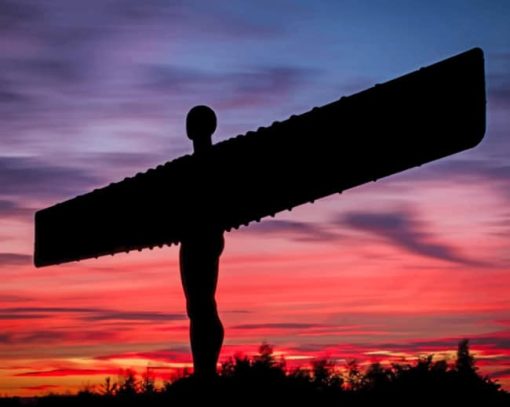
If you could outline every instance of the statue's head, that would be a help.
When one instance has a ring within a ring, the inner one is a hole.
[[[188,113],[186,120],[186,126],[188,138],[193,140],[194,144],[198,143],[201,144],[205,141],[210,140],[210,139],[216,128],[217,124],[216,114],[210,107],[203,105],[199,105],[192,108]]]

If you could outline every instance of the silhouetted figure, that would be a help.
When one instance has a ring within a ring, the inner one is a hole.
[[[195,377],[206,382],[210,381],[216,374],[216,368],[221,347],[223,342],[224,332],[217,310],[215,295],[218,277],[219,259],[224,247],[223,229],[215,224],[213,217],[209,216],[208,202],[198,202],[194,208],[196,215],[181,241],[180,254],[180,268],[182,284],[186,298],[187,313],[190,320],[190,336],[194,367]],[[196,106],[188,113],[186,126],[188,137],[193,141],[194,153],[197,157],[209,150],[212,145],[211,137],[216,128],[216,116],[212,109],[205,106]],[[203,166],[202,170],[207,172],[207,167]],[[208,174],[202,174],[204,178]]]
[[[194,157],[181,157],[137,175],[39,211],[35,215],[35,242],[34,263],[38,267],[181,242],[180,265],[190,324],[191,344],[196,375],[205,378],[214,376],[223,338],[223,328],[217,312],[215,298],[219,261],[223,248],[223,231],[233,229],[278,213],[476,146],[484,136],[486,111],[484,60],[481,48],[472,50],[388,82],[271,125],[212,146],[211,136],[216,127],[216,116],[210,108],[198,105],[188,113],[187,132],[194,145]]]

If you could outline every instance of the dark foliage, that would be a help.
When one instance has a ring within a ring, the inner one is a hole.
[[[216,383],[200,383],[192,376],[184,377],[165,385],[163,389],[157,389],[148,371],[139,381],[133,371],[127,371],[118,383],[112,384],[110,377],[95,391],[85,390],[74,396],[51,395],[30,400],[12,398],[0,400],[0,406],[34,405],[44,407],[74,406],[79,407],[92,406],[96,407],[169,406],[204,404],[224,406],[238,405],[355,406],[377,405],[386,406],[452,406],[475,405],[492,407],[510,405],[510,394],[502,390],[496,382],[479,374],[467,340],[459,342],[456,362],[450,366],[445,360],[434,361],[432,356],[422,357],[412,364],[395,364],[389,367],[376,362],[362,371],[355,361],[349,361],[342,375],[333,361],[322,359],[314,361],[311,368],[287,371],[284,359],[275,359],[271,345],[264,344],[260,347],[258,355],[252,359],[242,356],[237,356],[223,363]]]

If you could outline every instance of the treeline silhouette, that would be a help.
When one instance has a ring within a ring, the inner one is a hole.
[[[32,399],[8,398],[0,399],[0,406],[36,405],[42,407],[81,406],[176,406],[195,403],[224,406],[236,405],[253,405],[364,406],[368,405],[395,406],[407,405],[426,406],[438,405],[459,406],[510,406],[510,393],[503,390],[497,382],[479,373],[474,357],[469,348],[468,340],[459,341],[456,360],[450,363],[446,360],[434,360],[433,355],[421,357],[412,363],[405,363],[386,365],[374,363],[364,370],[354,361],[348,362],[346,368],[341,371],[333,361],[325,359],[317,359],[307,368],[287,369],[284,358],[276,358],[270,345],[260,345],[259,354],[252,358],[237,356],[223,362],[216,383],[201,384],[191,375],[185,375],[158,388],[153,377],[147,373],[140,381],[134,371],[127,371],[123,378],[115,383],[108,377],[100,387],[82,389],[76,396],[62,395],[49,395]]]

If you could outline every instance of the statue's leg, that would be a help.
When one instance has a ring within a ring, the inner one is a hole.
[[[217,364],[224,336],[224,330],[218,314],[215,298],[215,293],[218,279],[219,259],[222,252],[224,243],[222,234],[205,239],[202,237],[198,240],[188,239],[182,242],[180,250],[180,263],[181,277],[187,304],[187,313],[190,319],[190,336],[195,376],[206,380],[215,376]]]

